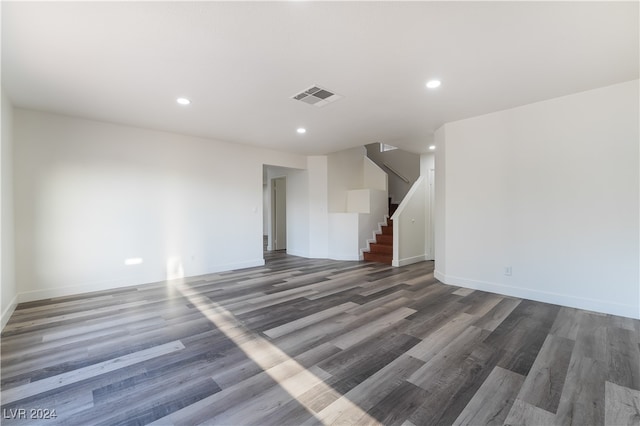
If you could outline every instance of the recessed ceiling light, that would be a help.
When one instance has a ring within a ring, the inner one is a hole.
[[[436,146],[435,145],[431,145],[427,148],[430,150],[435,150],[436,148]]]
[[[297,133],[302,134],[306,133],[306,129],[304,128],[298,128],[297,131]]]
[[[439,80],[431,80],[426,83],[426,87],[432,89],[439,87],[441,85],[441,81]]]
[[[180,97],[176,99],[176,102],[181,105],[188,105],[192,102],[188,99],[183,97]]]

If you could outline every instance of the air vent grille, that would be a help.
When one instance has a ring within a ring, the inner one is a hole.
[[[321,87],[317,85],[315,85],[303,91],[292,96],[291,98],[317,107],[321,107],[333,102],[337,100],[342,98],[342,96],[338,95],[333,92]]]

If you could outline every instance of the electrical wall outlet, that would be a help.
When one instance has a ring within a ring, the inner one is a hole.
[[[504,268],[504,275],[507,276],[512,276],[512,268],[511,266],[507,266],[505,267]]]

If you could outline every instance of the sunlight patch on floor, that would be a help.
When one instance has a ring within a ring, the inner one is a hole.
[[[331,392],[332,388],[324,383],[325,377],[320,377],[303,366],[265,338],[248,329],[228,310],[191,288],[183,282],[175,283],[177,289],[204,315],[221,331],[231,340],[254,362],[294,399],[315,417],[315,422],[311,419],[312,423],[319,422],[323,424],[331,424],[333,420],[348,413],[350,418],[357,418],[359,424],[366,424],[375,425],[380,423],[346,398],[342,397],[329,416],[320,416],[311,409],[310,405],[299,397],[312,388],[319,386],[324,388],[321,392]],[[261,409],[262,417],[269,413],[262,405]],[[232,420],[221,412],[221,420]],[[277,409],[279,405],[274,404],[273,410]],[[166,417],[170,419],[174,416],[170,415]],[[247,410],[244,414],[250,416]],[[189,410],[188,406],[182,410]],[[233,420],[242,420],[242,418],[237,418]]]

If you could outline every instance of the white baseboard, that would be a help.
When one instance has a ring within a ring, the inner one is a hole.
[[[45,299],[69,296],[79,294],[110,290],[127,287],[136,286],[168,280],[166,276],[149,276],[135,275],[118,280],[100,282],[86,283],[78,285],[45,289],[37,289],[25,292],[20,292],[17,296],[18,303],[28,302]],[[241,269],[259,266],[263,266],[265,263],[264,259],[255,259],[252,260],[234,263],[213,265],[185,276],[187,278],[219,272]]]
[[[52,298],[63,297],[79,294],[86,293],[110,290],[143,284],[151,281],[142,280],[141,282],[135,283],[127,281],[119,281],[95,283],[90,283],[72,286],[59,287],[46,289],[37,289],[18,293],[18,302],[23,303]]]
[[[599,300],[579,297],[571,295],[548,292],[528,288],[524,288],[489,282],[482,281],[442,274],[440,271],[435,271],[434,276],[440,281],[446,284],[485,291],[509,296],[537,301],[574,308],[609,314],[627,317],[631,318],[640,319],[640,307],[631,305],[626,305]]]
[[[0,332],[3,329],[9,320],[9,319],[15,310],[16,307],[18,303],[18,295],[15,295],[7,307],[1,315],[0,324],[1,324],[0,328]]]
[[[301,257],[310,258],[309,253],[303,251],[293,250],[287,249],[286,252],[289,256],[290,255]]]
[[[351,255],[343,254],[333,255],[329,254],[329,259],[335,260],[346,261],[357,261],[361,260],[359,256],[360,255]]]
[[[418,255],[420,256],[416,256],[397,260],[394,259],[392,262],[392,266],[398,267],[420,262],[427,260],[426,255]]]
[[[307,256],[311,259],[327,259],[328,257],[328,255],[326,251],[310,251],[309,256]]]
[[[264,258],[260,258],[251,260],[233,263],[225,264],[220,264],[209,266],[206,271],[201,273],[193,274],[193,276],[204,275],[211,273],[221,272],[248,268],[261,266],[265,265]]]

